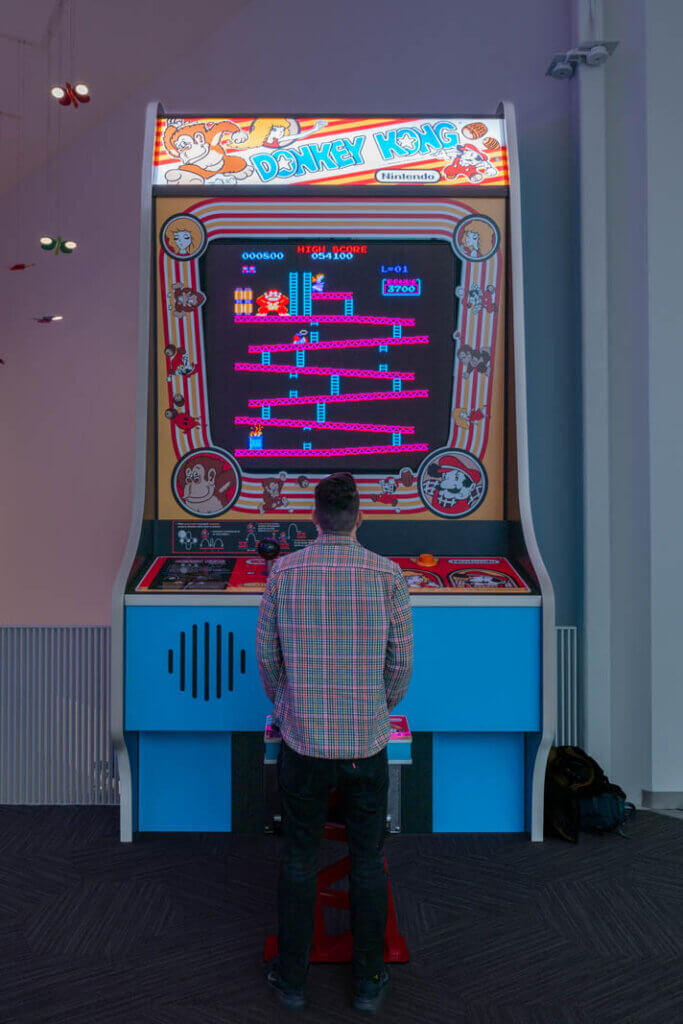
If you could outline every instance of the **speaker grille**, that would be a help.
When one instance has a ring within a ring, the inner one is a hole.
[[[185,693],[188,676],[191,682],[191,694],[193,699],[200,697],[200,679],[203,683],[203,699],[206,701],[223,698],[223,680],[227,677],[227,691],[233,693],[235,686],[237,652],[234,631],[227,631],[227,644],[224,644],[224,634],[222,625],[216,624],[212,639],[211,623],[204,621],[202,630],[197,623],[190,626],[191,643],[187,645],[187,630],[180,630],[177,649],[169,648],[167,652],[167,664],[168,674],[177,680],[179,690]],[[246,675],[246,649],[239,648],[239,675]]]

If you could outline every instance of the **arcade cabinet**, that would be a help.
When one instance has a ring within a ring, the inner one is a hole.
[[[365,520],[358,539],[400,565],[411,591],[416,649],[413,682],[397,713],[407,716],[413,735],[413,765],[405,770],[400,815],[406,831],[524,832],[541,841],[545,762],[555,727],[554,593],[534,536],[529,492],[520,195],[514,112],[504,103],[495,116],[390,117],[186,116],[148,108],[142,181],[140,303],[135,494],[130,537],[112,600],[112,721],[121,779],[121,839],[151,831],[218,831],[258,829],[264,721],[270,710],[255,666],[255,628],[267,555],[291,552],[316,539],[311,514],[316,481],[338,469],[355,473]]]

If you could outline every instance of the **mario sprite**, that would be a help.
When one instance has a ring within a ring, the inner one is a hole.
[[[174,375],[189,377],[197,372],[197,365],[191,362],[189,355],[186,349],[169,346],[164,350],[167,357],[167,382],[170,382]]]
[[[433,510],[451,516],[459,516],[466,515],[479,505],[484,496],[485,488],[483,472],[468,464],[456,454],[447,454],[440,457],[426,467],[421,485],[424,497]]]

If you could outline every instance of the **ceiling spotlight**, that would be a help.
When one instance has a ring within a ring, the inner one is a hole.
[[[62,252],[69,253],[73,252],[77,246],[77,243],[74,241],[67,240],[62,242],[60,248]]]
[[[57,239],[50,236],[42,236],[40,239],[40,243],[41,247],[45,250],[50,250],[54,249],[57,244]]]
[[[75,85],[73,90],[78,99],[82,103],[86,103],[90,101],[91,97],[90,98],[89,88],[85,83],[79,83]]]
[[[588,66],[594,67],[598,67],[605,63],[610,55],[607,47],[602,44],[597,44],[591,47],[585,54],[585,61]]]
[[[545,74],[556,79],[568,79],[573,77],[576,64],[568,59],[565,55],[556,55],[553,59]]]
[[[39,317],[35,317],[31,318],[36,322],[41,323],[50,323],[56,321],[61,321],[64,317],[61,315],[44,315]]]
[[[546,75],[557,79],[569,79],[573,77],[577,68],[582,65],[594,68],[600,67],[607,61],[618,45],[617,41],[599,41],[583,42],[576,47],[563,53],[555,54],[552,59],[546,71]]]

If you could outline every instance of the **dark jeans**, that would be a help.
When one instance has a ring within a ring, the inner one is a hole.
[[[319,849],[328,811],[329,790],[336,787],[340,800],[339,809],[346,827],[350,860],[350,906],[353,937],[353,969],[357,980],[370,979],[383,966],[383,946],[387,912],[387,879],[382,852],[387,808],[388,768],[386,748],[372,757],[352,760],[316,758],[300,755],[282,742],[278,763],[278,776],[281,796],[284,848],[279,887],[279,950],[280,974],[285,985],[295,988],[303,987],[308,967],[313,935]]]

